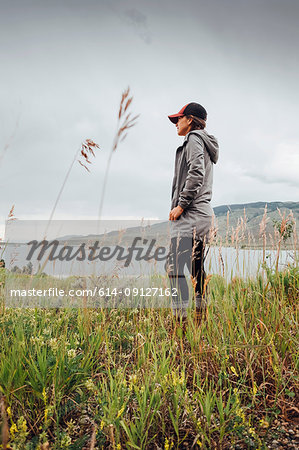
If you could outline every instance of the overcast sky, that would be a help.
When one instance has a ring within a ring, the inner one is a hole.
[[[141,115],[137,123],[113,156],[104,205],[103,216],[168,218],[175,151],[181,140],[167,117],[192,100],[201,103],[208,111],[207,131],[219,138],[220,157],[214,171],[213,205],[266,201],[299,201],[298,54],[298,37],[299,2],[295,0],[175,0],[163,1],[72,0],[30,1],[0,0],[1,97],[0,108],[0,150],[1,224],[5,220],[11,207],[15,204],[15,215],[21,219],[48,218],[66,173],[76,151],[85,138],[93,139],[100,147],[89,173],[76,162],[57,208],[54,219],[97,218],[104,173],[114,133],[121,92],[129,85],[134,96],[132,111]]]

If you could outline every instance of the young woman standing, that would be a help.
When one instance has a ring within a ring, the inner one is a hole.
[[[204,257],[205,245],[212,222],[213,211],[210,205],[210,201],[212,197],[213,171],[213,166],[218,160],[219,147],[216,138],[205,131],[207,113],[204,107],[197,103],[193,102],[186,105],[176,114],[167,116],[176,125],[178,136],[185,136],[182,145],[176,150],[175,169],[172,187],[172,198],[169,219],[172,223],[171,230],[171,242],[169,255],[166,268],[172,287],[176,287],[178,291],[178,296],[172,298],[172,306],[177,316],[182,317],[188,316],[186,310],[189,305],[189,292],[184,270],[186,266],[193,277],[195,285],[195,303],[197,312],[201,313],[205,306],[203,291],[205,275],[204,268]]]

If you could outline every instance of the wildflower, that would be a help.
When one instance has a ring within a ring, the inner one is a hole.
[[[43,400],[46,405],[47,403],[47,397],[45,388],[44,386],[42,393]]]
[[[269,422],[265,420],[262,418],[259,422],[262,428],[268,428],[269,426]]]
[[[171,384],[174,388],[175,387],[179,384],[179,378],[176,373],[175,371],[172,371],[170,376],[168,380],[170,385]],[[164,378],[166,378],[166,382],[167,380],[167,373]]]
[[[165,438],[165,442],[164,447],[165,450],[169,450],[173,447],[173,443],[171,440],[170,444],[168,438]]]
[[[123,406],[118,412],[116,419],[117,418],[119,418],[123,413],[125,409],[125,406]]]
[[[61,444],[60,442],[61,448],[67,448],[71,445],[72,441],[71,442],[71,437],[66,434],[65,434],[61,440]]]
[[[179,379],[179,384],[182,385],[183,384],[185,380],[185,376],[184,373],[182,373]]]
[[[257,387],[256,383],[254,381],[253,383],[253,395],[255,396],[256,395],[258,390]]]
[[[69,358],[75,358],[76,356],[76,351],[75,349],[72,349],[68,350],[67,354]]]
[[[250,427],[248,431],[249,431],[249,432],[254,438],[256,436],[255,429],[251,427]]]
[[[101,420],[100,425],[100,430],[103,430],[105,424],[103,420]]]
[[[238,377],[239,376],[234,366],[231,366],[230,368],[233,374],[237,376]]]
[[[201,447],[204,445],[202,443],[198,438],[197,443],[197,444],[200,448]]]
[[[117,450],[121,450],[121,444],[118,443],[116,447]]]
[[[49,341],[49,345],[53,351],[56,351],[58,347],[58,343],[57,338],[51,338]]]
[[[45,343],[41,336],[31,336],[31,338],[30,339],[33,344],[37,344],[41,346],[45,344]]]
[[[169,450],[169,442],[167,438],[165,438],[165,444],[164,448],[165,450]]]
[[[129,380],[133,385],[137,383],[137,376],[138,375],[134,374],[129,376]]]
[[[28,434],[27,429],[27,424],[26,420],[22,415],[18,420],[17,422],[17,426],[21,436],[25,439]]]
[[[236,415],[240,418],[241,418],[243,423],[245,423],[245,419],[246,420],[244,412],[242,408],[240,407],[239,406],[236,410]]]
[[[15,432],[16,434],[18,431],[17,426],[14,422],[10,428],[10,433],[13,440],[15,436]]]
[[[25,419],[23,419],[21,423],[21,429],[24,433],[25,432],[27,431],[27,424]]]
[[[85,384],[85,386],[89,391],[93,391],[95,390],[95,386],[92,379],[87,379],[89,380],[86,380],[84,384]]]
[[[76,422],[72,419],[69,419],[71,420],[66,422],[67,428],[67,432],[71,434],[72,434],[76,426]]]
[[[8,407],[7,409],[7,413],[10,418],[12,417],[11,408],[12,407]]]

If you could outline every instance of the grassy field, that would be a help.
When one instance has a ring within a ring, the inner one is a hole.
[[[188,320],[183,324],[177,320],[169,309],[139,309],[87,308],[88,303],[79,308],[9,308],[5,300],[5,285],[10,275],[6,269],[0,267],[0,425],[1,429],[0,448],[20,450],[78,449],[156,449],[195,448],[199,449],[298,448],[299,436],[298,415],[298,309],[299,271],[296,256],[296,213],[278,210],[275,221],[270,207],[271,228],[268,221],[266,205],[263,212],[250,211],[249,219],[245,210],[241,218],[233,216],[232,225],[227,207],[220,213],[217,242],[211,234],[210,246],[217,244],[224,273],[221,247],[229,245],[237,249],[254,246],[263,249],[262,263],[266,264],[266,249],[270,247],[277,253],[272,269],[264,267],[253,278],[235,277],[228,280],[220,275],[209,276],[207,312],[199,324],[192,308],[188,312]],[[112,156],[138,117],[130,112],[133,98],[128,87],[122,94],[117,119],[117,128],[107,161],[98,215],[100,222]],[[46,235],[72,169],[77,161],[88,171],[99,146],[88,138],[75,153],[55,200],[44,235]],[[279,260],[281,250],[287,246],[295,251],[293,263],[280,271]],[[30,272],[15,273],[20,285],[30,277]],[[41,281],[51,288],[58,281],[46,276]],[[254,224],[256,240],[247,227],[248,219]],[[8,222],[16,219],[13,205],[8,216]],[[163,289],[167,281],[161,275],[154,282],[160,282]]]
[[[162,448],[270,448],[272,442],[286,441],[281,448],[295,448],[296,422],[298,415],[298,366],[297,307],[299,284],[299,271],[295,264],[280,272],[270,269],[250,280],[235,278],[228,283],[221,276],[213,276],[209,284],[209,304],[206,316],[198,326],[190,309],[186,328],[177,322],[169,309],[72,309],[7,309],[3,297],[5,269],[1,269],[2,282],[0,360],[0,383],[2,434],[2,448],[29,449]],[[280,426],[281,419],[293,433],[286,434]]]

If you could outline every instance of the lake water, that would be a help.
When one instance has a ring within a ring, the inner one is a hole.
[[[77,275],[81,276],[95,274],[97,275],[102,274],[110,275],[114,273],[118,276],[125,275],[132,276],[139,276],[154,273],[162,274],[165,273],[164,266],[166,261],[133,261],[128,267],[124,268],[124,263],[113,258],[112,260],[106,262],[100,261],[91,262],[86,260],[81,262],[77,261],[48,261],[43,268],[43,260],[39,263],[36,259],[32,259],[33,269],[34,274],[41,264],[42,271],[50,275],[64,278],[69,275]],[[210,247],[206,253],[205,266],[206,273],[223,275],[227,280],[234,276],[247,277],[255,276],[263,261],[263,253],[262,249],[237,249],[229,247]],[[8,244],[5,249],[1,257],[5,260],[6,267],[10,270],[15,266],[22,268],[28,264],[26,258],[28,254],[28,248],[23,244]],[[294,262],[294,251],[281,250],[279,260],[279,269],[282,269],[290,263]],[[265,262],[270,267],[275,267],[277,252],[272,250],[266,250],[265,255]],[[74,252],[79,246],[74,246]]]

